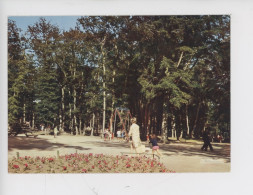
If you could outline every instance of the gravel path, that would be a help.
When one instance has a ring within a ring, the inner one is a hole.
[[[79,153],[99,153],[114,155],[119,155],[123,152],[130,152],[130,148],[129,144],[115,139],[112,141],[105,141],[99,137],[62,135],[55,138],[49,135],[41,135],[36,138],[19,135],[16,137],[8,137],[8,159],[16,156],[18,151],[20,156],[57,156],[57,149],[60,153],[60,155],[78,152]],[[173,142],[169,144],[160,144],[160,151],[162,152],[163,156],[160,161],[163,162],[168,169],[178,172],[230,172],[230,144],[218,143],[213,144],[214,152],[209,151],[205,152],[200,150],[202,144],[201,142],[191,143],[186,143],[182,142],[178,143]],[[148,144],[144,142],[143,143],[148,149]],[[152,154],[151,150],[146,154]]]

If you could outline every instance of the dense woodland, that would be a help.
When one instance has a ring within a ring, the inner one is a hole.
[[[54,126],[59,125],[61,131],[69,132],[76,135],[82,134],[83,130],[89,126],[96,132],[109,127],[113,111],[117,107],[129,108],[132,116],[136,116],[141,132],[141,138],[145,137],[147,132],[169,137],[199,137],[202,130],[208,126],[215,133],[230,132],[230,16],[209,16],[102,16],[80,17],[76,22],[76,27],[67,31],[61,29],[42,18],[28,28],[26,32],[22,32],[13,20],[8,20],[8,111],[9,125],[22,122],[28,121],[33,128],[41,124]]]

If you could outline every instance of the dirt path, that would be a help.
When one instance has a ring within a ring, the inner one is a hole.
[[[11,137],[8,138],[8,158],[14,157],[18,151],[20,156],[57,156],[57,149],[60,153],[60,155],[78,152],[79,153],[99,153],[115,155],[119,155],[123,152],[129,152],[130,150],[129,143],[121,142],[117,140],[110,141],[105,141],[98,137],[61,135],[56,138],[49,135],[41,135],[37,138],[23,136]],[[168,169],[174,170],[177,172],[226,172],[230,171],[230,144],[221,144],[219,143],[213,144],[214,152],[204,152],[200,150],[202,143],[180,143],[160,144],[161,151],[163,154],[161,161],[165,164]],[[148,154],[152,154],[150,150]],[[148,144],[145,143],[147,148]]]

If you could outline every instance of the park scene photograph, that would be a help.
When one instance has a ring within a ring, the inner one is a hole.
[[[230,15],[132,15],[118,16],[8,16],[8,174],[15,174],[65,174],[144,173],[172,174],[177,173],[230,172],[231,163],[230,72]]]

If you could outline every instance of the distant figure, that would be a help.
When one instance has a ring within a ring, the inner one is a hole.
[[[57,125],[56,127],[55,125],[54,132],[54,138],[56,138],[58,131]]]
[[[109,133],[108,129],[105,129],[104,134],[104,141],[106,141],[107,137],[109,140]]]
[[[45,127],[45,134],[48,135],[50,133],[51,127],[49,124],[46,129]]]
[[[110,130],[108,132],[109,141],[111,141],[112,137],[112,134]]]
[[[132,148],[135,149],[136,153],[137,153],[137,152],[136,148],[140,146],[141,146],[141,142],[140,137],[139,127],[136,123],[136,119],[135,117],[131,119],[132,124],[130,128],[129,134],[128,134],[130,139],[130,137],[132,137],[131,150]]]
[[[163,155],[159,152],[159,147],[157,142],[156,135],[154,134],[151,135],[150,143],[152,143],[152,154],[156,153],[155,152],[155,150],[160,157]]]
[[[25,124],[29,126],[30,128],[30,122],[29,121],[25,121]]]
[[[148,132],[146,136],[147,142],[147,143],[151,143],[149,141],[150,139],[149,138],[149,134]]]
[[[213,148],[211,144],[209,138],[208,131],[206,128],[203,133],[203,139],[204,143],[201,149],[202,150],[203,150],[207,151],[208,145],[210,149],[212,152],[213,150]]]
[[[119,129],[117,132],[117,139],[120,139],[121,137],[121,131]]]
[[[222,136],[218,134],[217,139],[220,144],[222,141]]]
[[[44,124],[40,124],[40,130],[43,131],[44,131]]]
[[[126,132],[124,131],[126,130],[122,131],[121,136],[123,141],[128,139],[125,137]]]

